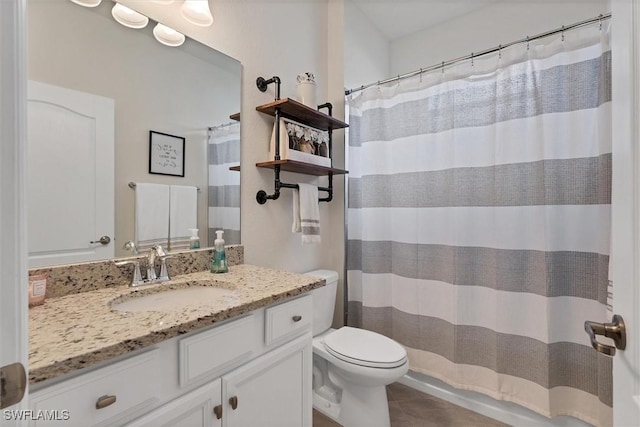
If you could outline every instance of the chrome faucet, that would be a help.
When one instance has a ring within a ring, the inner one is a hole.
[[[128,260],[115,262],[116,265],[121,266],[131,264],[135,265],[132,279],[130,285],[132,287],[148,284],[158,283],[170,280],[170,277],[166,263],[166,259],[173,257],[168,255],[161,245],[154,245],[149,251],[147,257],[147,275],[145,279],[143,279],[140,269],[140,260]],[[158,276],[155,266],[156,258],[160,258],[161,262],[161,269],[160,276]]]

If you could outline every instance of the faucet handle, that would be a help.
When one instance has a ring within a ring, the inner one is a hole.
[[[164,248],[160,245],[159,244],[153,246],[153,249],[158,257],[163,257],[168,255]]]
[[[175,258],[175,256],[173,255],[163,255],[159,257],[161,261],[161,269],[160,274],[158,278],[158,281],[167,281],[171,280],[171,278],[169,274],[167,265],[166,260],[170,258]]]
[[[139,253],[138,247],[137,246],[135,242],[130,240],[125,243],[122,248],[131,252],[132,252],[133,255],[138,255]]]
[[[136,286],[145,282],[142,278],[140,267],[140,262],[137,260],[127,260],[125,261],[120,261],[114,262],[116,266],[122,266],[131,264],[134,265],[134,269],[133,276],[130,283],[130,286]]]

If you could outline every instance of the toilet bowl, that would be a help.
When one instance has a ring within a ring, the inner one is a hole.
[[[399,379],[408,371],[408,362],[406,350],[398,343],[387,337],[371,331],[349,327],[334,329],[330,328],[333,317],[338,276],[336,272],[325,270],[316,270],[305,274],[324,278],[327,282],[326,286],[312,291],[314,313],[313,334],[313,405],[315,409],[346,427],[389,427],[390,423],[385,386]]]

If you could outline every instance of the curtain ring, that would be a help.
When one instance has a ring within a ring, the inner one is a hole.
[[[602,31],[603,17],[603,16],[601,13],[599,16],[599,31]]]
[[[498,48],[498,54],[499,52],[498,58],[501,59],[501,53],[502,45],[500,44]]]
[[[564,33],[565,26],[563,25],[562,24],[561,35],[561,39],[564,43],[565,38],[565,34]]]
[[[472,51],[471,56],[471,66],[474,67],[474,54]]]
[[[530,43],[529,36],[526,36],[526,47],[528,51],[530,48]]]
[[[420,68],[419,80],[421,84],[422,82],[422,76],[423,70],[424,69]]]
[[[446,62],[442,61],[441,68],[442,75],[444,75],[445,63]]]
[[[397,78],[397,86],[399,86],[400,82],[400,75],[398,75]]]

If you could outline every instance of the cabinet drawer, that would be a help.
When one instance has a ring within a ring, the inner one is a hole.
[[[180,340],[179,347],[180,361],[180,386],[183,387],[194,382],[220,375],[228,370],[237,366],[251,358],[257,350],[260,338],[256,338],[260,333],[255,316],[252,314],[248,316]]]
[[[36,414],[42,412],[44,419],[37,418],[30,424],[34,426],[81,426],[97,426],[118,425],[141,414],[158,399],[156,393],[158,389],[158,372],[162,372],[158,350],[152,350],[60,383],[44,388],[30,396],[31,405]]]
[[[312,295],[306,295],[292,301],[283,303],[265,310],[265,344],[270,345],[283,339],[292,337],[304,331],[311,326],[312,316]]]

